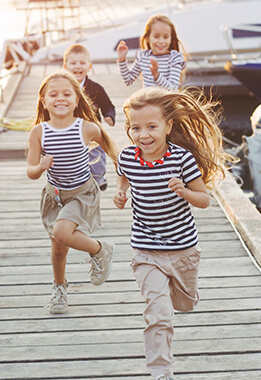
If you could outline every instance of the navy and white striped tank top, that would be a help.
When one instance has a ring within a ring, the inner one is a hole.
[[[90,178],[89,155],[89,145],[85,145],[82,134],[82,129],[83,119],[77,118],[71,126],[61,129],[57,129],[53,127],[47,122],[42,122],[42,155],[49,155],[53,157],[53,166],[46,171],[47,179],[49,183],[58,189],[65,190],[77,188],[86,182]]]

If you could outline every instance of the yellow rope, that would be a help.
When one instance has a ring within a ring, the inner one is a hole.
[[[28,131],[31,129],[32,125],[32,120],[30,119],[20,120],[15,120],[7,118],[6,119],[5,117],[0,119],[0,126],[6,129],[16,130],[23,131]]]

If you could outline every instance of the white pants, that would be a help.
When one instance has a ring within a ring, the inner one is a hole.
[[[181,251],[147,251],[135,249],[132,264],[133,272],[145,301],[146,305],[143,315],[147,326],[144,331],[144,346],[148,369],[154,378],[162,374],[168,377],[173,377],[173,357],[171,345],[174,333],[173,324],[173,320],[174,310],[186,312],[193,309],[199,300],[198,289],[198,271],[201,249],[197,246]]]

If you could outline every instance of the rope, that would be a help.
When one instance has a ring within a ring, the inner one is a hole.
[[[0,127],[1,127],[5,130],[11,129],[10,130],[28,131],[30,130],[32,125],[32,120],[30,119],[20,120],[15,120],[7,118],[6,119],[5,117],[0,119]]]

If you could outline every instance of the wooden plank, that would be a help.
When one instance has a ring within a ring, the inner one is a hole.
[[[19,275],[15,276],[11,276],[7,275],[3,276],[0,280],[0,285],[8,284],[9,285],[15,284],[17,285],[30,284],[47,283],[52,281],[51,267],[49,267],[49,270],[44,273],[28,273],[25,278]],[[212,277],[219,277],[219,282],[226,277],[238,277],[240,282],[240,277],[246,276],[246,272],[251,270],[253,276],[255,274],[255,270],[253,266],[248,268],[241,268],[241,270],[236,270],[232,268],[226,268],[226,273],[223,273],[222,267],[220,271],[216,271],[210,266],[212,273],[204,272],[202,269],[199,273],[200,278],[204,278],[208,279]],[[110,281],[128,281],[133,280],[133,275],[130,267],[128,270],[116,272],[114,269],[110,277]],[[68,279],[72,282],[89,281],[89,276],[86,275],[89,270],[89,265],[85,271],[79,272],[75,272],[67,271],[67,275]]]
[[[221,286],[217,287],[217,278],[199,278],[200,299],[206,298],[210,299],[221,298],[244,298],[250,296],[255,297],[260,294],[261,280],[260,276],[249,276],[240,278],[236,277],[223,277]],[[69,282],[68,294],[86,294],[90,293],[95,294],[100,293],[104,295],[107,293],[116,292],[122,292],[137,291],[138,287],[134,279],[127,281],[110,281],[110,278],[106,283],[106,288],[105,286],[101,289],[100,287],[88,286],[89,282],[87,281],[83,282]],[[23,284],[20,286],[17,284],[8,284],[8,286],[0,286],[0,297],[4,297],[6,303],[8,301],[8,297],[11,296],[12,298],[16,297],[20,299],[21,296],[27,297],[27,296],[31,297],[39,295],[49,295],[51,285],[48,283],[39,283],[35,284]]]
[[[244,248],[238,239],[229,241],[229,250],[227,249],[228,241],[202,241],[199,235],[199,242],[202,249],[202,255],[208,254],[214,257],[218,257],[229,256],[230,250],[231,248],[231,256],[235,255],[236,255],[236,250],[238,250],[238,256],[246,256],[246,252]],[[22,246],[17,244],[15,251],[19,257],[19,253],[22,255],[28,253],[28,252],[32,254],[35,252],[34,248],[34,244],[35,243],[31,242],[31,248],[28,246],[29,242],[27,242],[27,246]],[[124,239],[125,241],[121,243],[119,241],[117,247],[120,247],[117,251],[119,254],[122,253],[122,249],[126,249],[126,257],[131,258],[131,255],[127,255],[132,252],[129,247],[131,241]],[[48,244],[48,240],[45,239],[41,241],[38,239],[39,242],[38,245],[39,252],[44,253],[49,253],[48,248],[50,248],[50,241]],[[12,246],[5,245],[3,248],[0,243],[0,255],[3,255],[7,252],[12,254]],[[75,254],[75,250],[71,249],[68,255]]]
[[[234,276],[253,275],[256,273],[256,269],[247,257],[242,257],[238,258],[223,258],[222,264],[218,258],[202,259],[200,265],[200,276],[208,277],[221,275],[224,277],[234,275]],[[33,271],[31,266],[13,266],[9,267],[7,272],[5,267],[0,267],[0,275],[2,276],[4,281],[6,281],[13,276],[21,276],[21,280],[25,276],[27,277],[27,281],[34,281],[35,273],[38,275],[44,275],[50,273],[49,265],[42,265],[40,266],[33,266]],[[125,278],[129,280],[133,278],[132,270],[128,262],[114,262],[113,265],[115,275],[114,278],[120,280]],[[89,269],[88,265],[77,264],[71,263],[67,273],[70,274],[84,274]],[[90,256],[83,253],[82,257],[89,257]]]
[[[149,378],[145,363],[143,347],[143,335],[144,321],[142,316],[144,304],[130,267],[132,252],[130,247],[131,217],[130,201],[125,210],[119,211],[112,202],[116,182],[114,167],[108,159],[106,176],[110,187],[101,194],[103,226],[94,236],[104,237],[116,243],[117,249],[111,275],[106,283],[99,287],[91,286],[88,272],[89,266],[83,266],[79,263],[84,253],[70,249],[67,266],[69,311],[66,315],[52,316],[44,306],[49,302],[52,283],[52,268],[50,260],[50,241],[42,226],[39,214],[39,202],[41,190],[45,182],[44,176],[36,182],[26,179],[26,163],[24,159],[19,161],[0,161],[0,379],[72,379],[76,378],[89,379],[115,380],[120,378],[144,380]],[[259,271],[253,264],[240,240],[217,202],[213,197],[210,208],[204,210],[193,208],[197,226],[202,254],[199,276],[200,301],[196,309],[189,313],[175,313],[173,320],[175,331],[173,350],[175,362],[175,379],[214,379],[230,380],[250,378],[255,380],[261,377],[260,356],[261,333],[260,304],[261,277]],[[116,127],[106,129],[123,146],[128,142],[123,131],[124,116],[121,109],[124,100],[135,88],[123,88],[121,83],[117,82],[117,73],[112,71],[111,75],[93,74],[97,81],[107,83],[117,109]],[[27,115],[34,106],[35,92],[44,70],[34,67],[31,75],[23,82],[16,94],[16,99],[9,111],[9,115]],[[25,134],[19,134],[16,146],[26,146]],[[4,140],[10,145],[15,139],[8,132]],[[27,88],[32,83],[32,89]]]
[[[175,373],[192,373],[196,372],[201,373],[231,370],[236,371],[246,371],[261,370],[256,367],[256,363],[260,363],[261,359],[261,354],[242,354],[232,355],[199,355],[183,357],[175,357]],[[78,360],[66,361],[62,360],[62,370],[66,377],[62,378],[74,378],[86,376],[86,370],[89,378],[106,378],[108,371],[115,376],[121,376],[123,373],[127,375],[143,375],[146,371],[145,359],[140,357],[124,359],[118,358],[110,360],[109,369],[107,360]],[[0,368],[1,376],[7,379],[13,378],[9,374],[15,369],[16,373],[19,374],[18,379],[25,378],[30,379],[32,373],[45,373],[45,377],[57,378],[61,378],[61,361],[49,361],[47,367],[46,363],[36,362],[28,362],[27,360],[26,365],[23,363],[0,364]]]
[[[120,302],[113,304],[102,304],[103,305],[83,304],[79,303],[73,304],[69,297],[68,303],[70,308],[68,313],[68,317],[74,314],[74,309],[77,308],[77,312],[87,317],[92,317],[96,315],[102,315],[103,317],[120,316],[124,315],[127,316],[130,314],[141,315],[144,309],[144,305],[142,301],[139,303],[126,303]],[[206,309],[210,312],[223,310],[222,311],[250,310],[252,311],[261,309],[261,301],[256,298],[251,298],[247,299],[233,299],[217,301],[218,300],[202,300],[198,306],[193,312],[197,314],[205,311]],[[0,309],[0,326],[3,326],[3,321],[22,320],[30,319],[32,312],[31,308],[22,307],[18,308]],[[48,308],[44,310],[42,306],[38,307],[34,304],[34,320],[40,319],[44,316],[50,319]],[[48,305],[50,297],[43,297],[43,301],[42,305]],[[12,310],[12,314],[10,316],[10,310]],[[81,300],[85,300],[83,296]]]
[[[22,346],[17,346],[17,340],[14,346],[6,347],[1,357],[1,362],[16,363],[19,357],[19,362],[26,361],[29,356],[31,361],[70,360],[81,358],[87,360],[91,358],[95,359],[101,357],[101,345],[104,345],[103,355],[106,360],[117,357],[123,358],[125,357],[132,358],[144,356],[143,339],[142,331],[139,331],[136,341],[130,342],[120,338],[117,342],[113,343],[104,336],[104,338],[90,341],[88,336],[81,340],[79,334],[70,342],[65,343],[63,339],[57,341],[47,336],[46,345],[42,344],[45,339],[42,335],[34,336],[33,341],[27,341],[27,337],[23,336]],[[208,340],[201,337],[187,342],[175,340],[173,343],[173,352],[174,356],[183,355],[199,354],[203,355],[223,353],[223,354],[232,352],[236,354],[247,352],[249,347],[253,347],[252,338],[257,351],[260,347],[261,339],[254,336],[251,338],[231,338],[230,335],[228,339],[221,337],[212,338],[217,340],[215,346]],[[122,344],[122,349],[119,351],[119,344]],[[74,344],[74,350],[70,349],[72,344]],[[110,335],[116,335],[115,331]],[[54,343],[50,346],[51,340]],[[33,343],[38,341],[38,345]]]
[[[129,335],[128,341],[132,341],[132,329],[143,329],[145,325],[141,311],[135,309],[130,305],[129,310],[129,314],[121,315],[114,315],[106,318],[102,315],[86,316],[82,314],[83,309],[79,307],[71,307],[68,314],[60,316],[50,316],[48,309],[42,309],[42,317],[34,319],[34,309],[31,309],[31,314],[30,318],[23,320],[12,320],[0,321],[1,337],[6,338],[5,342],[8,346],[8,336],[11,334],[22,334],[53,333],[54,335],[58,333],[67,332],[68,334],[77,332],[92,331],[126,330]],[[260,321],[260,310],[225,310],[220,307],[220,310],[212,311],[205,311],[198,313],[194,312],[184,313],[175,313],[174,322],[175,329],[182,327],[186,327],[195,328],[199,326],[206,328],[206,326],[221,326],[246,325],[255,324],[259,329]],[[191,335],[183,335],[183,340],[191,340]],[[117,339],[117,332],[115,336]]]
[[[142,300],[136,281],[122,282],[116,282],[107,283],[106,286],[101,289],[84,284],[70,284],[68,291],[72,303],[80,303],[84,295],[84,302],[97,304],[101,303],[105,304],[120,301],[129,303],[128,299],[139,303]],[[47,295],[49,298],[50,292],[50,286],[46,285],[25,286],[19,287],[16,284],[12,294],[11,286],[8,287],[7,292],[4,292],[3,286],[0,290],[0,297],[4,297],[0,301],[0,308],[5,307],[29,307],[42,305],[42,296]],[[254,298],[259,298],[261,293],[261,285],[253,287],[247,286],[224,288],[200,288],[200,300],[208,299],[206,300],[214,299],[218,300],[229,299]]]

